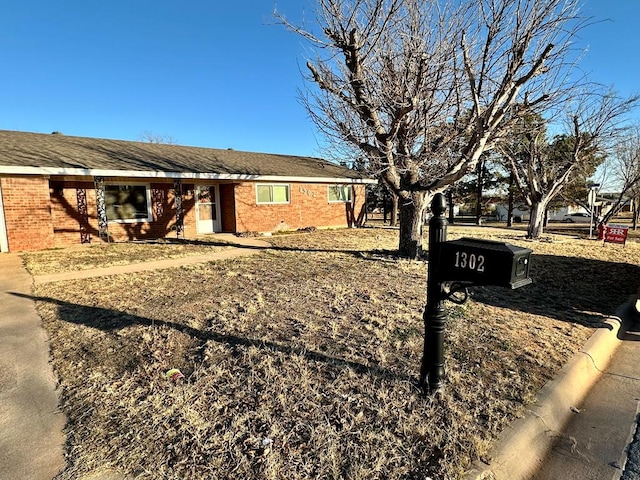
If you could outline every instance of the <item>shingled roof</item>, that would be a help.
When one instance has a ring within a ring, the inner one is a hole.
[[[261,180],[278,180],[307,179],[311,181],[340,181],[346,183],[373,183],[370,179],[355,171],[318,158],[172,145],[80,137],[57,134],[45,134],[0,130],[0,173],[20,174],[79,175],[164,177]]]

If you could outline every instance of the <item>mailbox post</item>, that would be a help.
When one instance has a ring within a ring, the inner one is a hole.
[[[446,204],[442,194],[435,194],[431,204],[432,217],[429,223],[429,264],[427,280],[427,298],[423,317],[425,328],[424,348],[419,380],[420,386],[432,393],[442,390],[444,378],[444,330],[446,318],[445,300],[450,300],[460,304],[467,300],[466,288],[470,286],[487,285],[500,286],[513,289],[530,284],[529,270],[531,250],[500,242],[469,238],[447,241],[447,221],[444,215]],[[454,294],[463,290],[465,294],[463,299],[455,299]]]
[[[438,275],[440,251],[442,245],[446,242],[447,234],[447,221],[444,215],[447,208],[443,194],[436,194],[432,200],[431,207],[432,217],[429,222],[428,246],[429,256],[429,264],[427,280],[427,299],[423,317],[425,330],[423,355],[420,373],[420,386],[424,388],[428,386],[429,391],[434,393],[442,389],[444,377],[444,330],[446,318],[446,312],[444,290],[444,285]]]

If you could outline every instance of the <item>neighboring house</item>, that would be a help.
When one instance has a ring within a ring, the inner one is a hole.
[[[530,218],[530,210],[525,204],[518,204],[520,205],[514,206],[512,214],[515,223],[528,222]],[[495,216],[498,221],[506,221],[508,216],[508,206],[504,204],[497,204],[495,210]],[[549,209],[549,221],[561,220],[563,215],[563,211],[567,211],[564,207],[560,209]]]
[[[360,213],[365,203],[365,183],[377,183],[355,171],[315,158],[67,136],[59,134],[41,134],[0,130],[0,251],[35,250],[90,242],[150,239],[169,237],[192,238],[196,235],[217,232],[269,232],[310,227],[342,227],[350,225]]]
[[[521,205],[517,205],[519,206],[514,206],[512,214],[515,222],[527,222],[529,219],[529,211],[527,206]],[[496,204],[495,209],[495,216],[496,220],[501,221],[507,221],[508,215],[508,206],[503,204]]]
[[[610,211],[617,202],[620,196],[620,192],[599,192],[597,196],[597,200],[594,205],[597,207],[600,207],[600,215],[604,216]],[[633,202],[628,198],[624,198],[620,209],[618,213],[633,213]]]
[[[564,220],[566,216],[575,213],[580,212],[582,213],[587,211],[583,208],[578,206],[561,206],[563,207],[548,208],[548,220],[551,222],[560,222]],[[514,221],[517,223],[522,222],[528,222],[530,218],[530,211],[526,205],[521,204],[514,207],[513,214]],[[496,206],[496,219],[500,221],[506,221],[508,213],[508,205],[501,204]]]

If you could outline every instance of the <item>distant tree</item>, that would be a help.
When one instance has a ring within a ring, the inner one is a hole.
[[[487,207],[485,195],[489,191],[491,199],[506,193],[508,189],[508,175],[503,165],[502,158],[488,152],[482,156],[478,164],[475,172],[466,176],[457,184],[456,188],[459,200],[465,203],[475,205],[475,210],[476,224],[480,225],[482,216],[487,214]]]
[[[576,169],[570,180],[562,190],[560,196],[564,201],[564,203],[569,203],[580,206],[589,211],[592,209],[588,201],[589,193],[594,183],[592,180],[593,176],[596,172],[596,168],[607,160],[604,152],[593,157],[593,164],[587,164]]]
[[[577,0],[479,0],[472,2],[437,0],[318,0],[316,16],[320,34],[313,33],[315,27],[294,25],[278,14],[280,21],[309,41],[318,55],[307,63],[309,87],[302,100],[315,123],[330,141],[347,146],[365,157],[371,168],[399,198],[400,222],[399,255],[415,258],[421,255],[424,214],[432,197],[474,170],[482,154],[493,147],[521,112],[553,100],[554,96],[566,83],[565,68],[574,52],[573,38],[583,24],[577,13]]]
[[[138,137],[138,141],[149,143],[176,145],[178,144],[177,140],[173,137],[169,135],[163,134],[156,134],[152,132],[148,131],[143,131]]]
[[[507,159],[517,184],[531,210],[527,234],[528,238],[537,238],[543,233],[545,213],[550,203],[576,175],[593,170],[602,161],[611,141],[620,133],[620,123],[627,112],[636,105],[638,97],[620,98],[613,92],[598,93],[593,86],[591,91],[569,99],[565,102],[564,123],[554,126],[560,133],[548,138],[549,121],[542,118],[540,114],[520,118],[517,132],[510,142],[501,142],[500,147],[501,152]]]
[[[637,229],[640,206],[640,126],[634,126],[628,130],[624,136],[617,141],[611,150],[606,162],[606,170],[611,176],[617,191],[617,195],[610,208],[601,219],[601,223],[606,223],[621,210],[627,201],[631,202],[633,214],[633,230]]]
[[[368,219],[369,208],[377,203],[377,198],[379,195],[379,185],[365,185],[365,198],[363,199],[362,206],[358,213],[355,208],[358,203],[356,188],[352,190],[353,197],[352,201],[345,203],[347,218],[347,223],[350,228],[355,227],[359,228],[364,226]],[[343,159],[337,162],[342,166],[351,169],[360,173],[369,174],[366,162],[361,158],[357,158],[350,162]]]
[[[375,191],[378,199],[378,204],[383,210],[383,217],[385,223],[388,219],[390,226],[397,226],[398,208],[398,198],[392,190],[382,181],[376,185]]]

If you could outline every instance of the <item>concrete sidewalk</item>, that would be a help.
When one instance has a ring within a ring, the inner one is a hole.
[[[524,479],[547,480],[565,479],[596,480],[619,478],[626,459],[625,450],[633,434],[640,391],[640,378],[636,359],[640,357],[640,338],[635,320],[636,314],[631,300],[619,308],[607,321],[608,328],[597,329],[584,346],[539,393],[536,402],[529,407],[524,417],[517,420],[501,434],[489,456],[489,464],[480,463],[466,476],[465,480],[513,480]]]
[[[269,243],[256,238],[249,237],[245,238],[229,234],[212,234],[205,236],[198,237],[197,240],[217,242],[221,241],[238,247],[207,254],[144,262],[86,270],[71,271],[55,274],[34,276],[33,281],[35,285],[59,281],[63,281],[127,273],[156,270],[231,258],[252,255],[263,249],[271,247]]]
[[[29,297],[31,293],[31,278],[23,267],[21,259],[17,254],[0,254],[0,480],[49,480],[65,466],[63,451],[65,438],[62,432],[66,419],[58,408],[57,383],[49,361],[49,351],[48,340],[33,302]],[[18,292],[24,296],[11,295]]]
[[[585,400],[578,405],[566,427],[556,441],[541,468],[533,478],[539,480],[555,479],[572,480],[594,480],[618,478],[623,472],[627,457],[626,450],[635,433],[640,396],[640,325],[634,322],[620,336],[620,343],[611,362]]]

